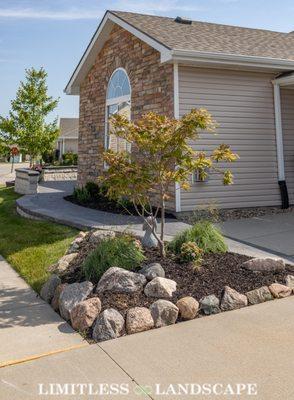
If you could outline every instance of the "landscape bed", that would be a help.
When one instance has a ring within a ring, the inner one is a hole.
[[[212,314],[291,295],[294,289],[293,266],[283,264],[282,260],[266,260],[267,271],[259,272],[250,270],[246,265],[251,259],[247,256],[227,252],[219,253],[203,254],[201,264],[197,266],[190,262],[180,262],[179,257],[169,250],[166,258],[161,258],[157,249],[142,248],[138,240],[125,234],[116,234],[110,231],[96,231],[80,234],[72,244],[67,255],[50,268],[53,274],[41,291],[41,296],[57,311],[90,341],[99,341],[111,339],[123,335],[142,331]],[[127,271],[117,266],[108,268],[99,279],[89,279],[83,267],[88,256],[105,241],[125,235],[140,247],[145,259],[140,265]],[[145,270],[155,264],[165,274],[149,277]],[[152,294],[145,289],[156,281],[168,285],[157,288]]]

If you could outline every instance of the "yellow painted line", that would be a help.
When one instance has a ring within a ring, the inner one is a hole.
[[[38,359],[49,356],[69,351],[85,347],[90,345],[87,343],[83,343],[81,344],[62,349],[54,350],[49,352],[43,353],[37,355],[24,358],[20,359],[7,361],[0,363],[0,368],[4,368],[5,367],[23,363]]]

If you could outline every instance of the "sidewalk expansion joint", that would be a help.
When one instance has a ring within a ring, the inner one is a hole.
[[[80,344],[61,349],[55,350],[48,352],[35,355],[20,359],[15,360],[11,360],[0,363],[0,368],[8,367],[11,366],[27,362],[36,360],[42,358],[51,356],[57,354],[70,351],[81,348],[86,347],[90,344],[86,343],[83,343],[81,344]]]

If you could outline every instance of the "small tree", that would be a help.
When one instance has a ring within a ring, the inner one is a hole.
[[[208,112],[203,109],[194,109],[179,120],[169,118],[152,112],[145,114],[138,122],[133,122],[120,115],[111,116],[111,133],[132,143],[132,152],[115,152],[110,150],[104,151],[104,157],[107,167],[101,180],[108,186],[108,197],[115,199],[126,197],[132,202],[137,212],[151,228],[148,217],[156,218],[161,209],[161,224],[160,235],[153,228],[153,233],[158,241],[161,255],[165,257],[164,234],[166,202],[171,196],[171,188],[177,181],[184,190],[188,190],[190,186],[189,182],[191,174],[198,170],[200,178],[204,180],[211,171],[221,173],[224,185],[228,185],[233,183],[231,170],[222,170],[217,165],[220,161],[227,162],[233,162],[239,157],[232,152],[228,145],[221,144],[209,155],[202,151],[197,152],[189,145],[189,141],[199,139],[199,130],[215,131],[215,124]]]
[[[30,162],[31,166],[36,157],[45,151],[50,151],[53,147],[53,145],[58,136],[59,130],[57,126],[57,119],[50,123],[46,122],[46,117],[57,107],[58,101],[47,95],[47,87],[46,82],[47,74],[43,68],[39,70],[32,68],[26,71],[26,82],[21,82],[15,98],[11,103],[11,110],[8,117],[0,117],[0,141],[12,144],[17,144],[20,149],[30,156]]]

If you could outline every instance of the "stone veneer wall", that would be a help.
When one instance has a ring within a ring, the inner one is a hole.
[[[108,82],[114,70],[119,67],[124,67],[128,74],[131,84],[131,117],[134,121],[145,112],[152,111],[170,116],[174,116],[173,91],[173,66],[169,64],[160,64],[160,53],[120,27],[115,25],[108,40],[97,57],[94,65],[89,72],[80,89],[79,148],[78,185],[82,186],[88,181],[95,181],[103,169],[103,164],[101,153],[104,147],[105,121],[105,109],[106,93]]]

